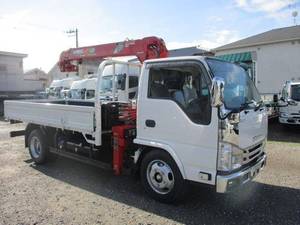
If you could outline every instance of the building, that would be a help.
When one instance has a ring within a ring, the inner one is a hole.
[[[23,68],[23,59],[28,56],[26,54],[16,53],[0,51],[0,117],[3,113],[3,101],[9,99],[30,98],[35,97],[35,92],[44,90],[43,83],[39,80],[25,79]]]
[[[59,68],[58,63],[55,63],[54,65],[47,74],[49,79],[50,84],[53,80],[57,80],[65,78],[71,76],[76,75],[76,73],[67,73],[61,72]]]
[[[22,93],[33,92],[43,90],[43,86],[42,86],[41,82],[37,81],[26,80],[24,79],[23,64],[23,58],[27,57],[27,55],[18,53],[6,52],[0,51],[0,96],[14,95],[17,93]]]
[[[218,47],[212,50],[217,57],[231,62],[248,64],[251,76],[262,96],[270,96],[276,94],[278,94],[286,80],[300,81],[300,26],[293,26],[291,27],[286,27],[272,30],[246,38],[223,46]]]
[[[50,82],[47,74],[42,70],[38,68],[34,68],[34,69],[29,70],[24,73],[24,80],[35,81],[39,81],[44,89],[48,86],[49,86]]]

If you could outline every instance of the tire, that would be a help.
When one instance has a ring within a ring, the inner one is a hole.
[[[48,150],[46,142],[44,137],[40,129],[34,129],[36,130],[32,130],[28,137],[28,147],[30,155],[33,161],[37,164],[44,164],[46,161],[48,153]]]
[[[143,157],[141,164],[140,173],[142,185],[147,193],[149,195],[156,200],[165,203],[172,203],[177,202],[182,200],[186,193],[187,185],[181,174],[181,173],[175,162],[170,155],[162,150],[152,150]]]

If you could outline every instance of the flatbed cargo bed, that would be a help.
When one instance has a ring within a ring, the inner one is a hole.
[[[87,134],[93,134],[94,130],[94,114],[95,110],[94,106],[94,102],[90,101],[79,101],[57,100],[48,100],[33,100],[15,101],[13,100],[4,102],[5,107],[3,108],[5,109],[4,113],[6,118],[12,120],[18,120],[22,121],[26,123],[31,123],[46,126],[70,130],[80,132]]]

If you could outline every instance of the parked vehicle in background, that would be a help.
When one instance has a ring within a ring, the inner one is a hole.
[[[38,164],[45,163],[50,152],[112,170],[117,176],[126,170],[139,173],[143,186],[149,195],[162,202],[173,202],[184,196],[188,181],[205,184],[215,188],[218,193],[233,191],[254,178],[266,164],[265,146],[267,134],[267,116],[265,108],[261,103],[259,94],[246,72],[238,65],[207,57],[194,56],[149,60],[144,62],[140,76],[137,103],[121,101],[117,88],[120,83],[119,75],[113,68],[113,73],[107,73],[112,77],[106,80],[105,67],[117,68],[119,64],[129,67],[130,63],[107,60],[101,63],[97,77],[96,96],[93,102],[87,101],[56,100],[24,102],[20,101],[5,101],[5,116],[9,119],[19,120],[29,123],[25,132],[25,143],[34,162]],[[105,82],[112,83],[111,101],[101,100],[101,88]]]
[[[47,88],[48,93],[47,93],[49,98],[53,98],[60,99],[64,98],[68,96],[68,93],[72,83],[75,81],[81,79],[78,77],[68,77],[70,78],[66,78],[59,80],[53,80],[48,89]]]
[[[133,99],[137,98],[138,85],[141,68],[141,63],[127,63],[123,64],[120,60],[118,64],[107,65],[104,69],[101,78],[99,90],[100,92],[100,99],[107,100],[124,102],[128,102]]]
[[[126,65],[122,64],[109,65],[105,67],[103,72],[102,79],[99,90],[100,92],[100,99],[103,100],[117,101],[126,102],[137,97],[138,84],[141,65],[140,63],[127,63]],[[94,99],[97,83],[97,78],[93,76],[91,77],[76,81],[73,82],[69,91],[68,97],[71,99],[81,99],[83,100]],[[113,82],[113,79],[116,79],[116,82]],[[117,74],[114,78],[113,74]],[[115,96],[114,100],[112,96]],[[113,88],[113,83],[115,85]]]
[[[85,100],[92,99],[95,97],[95,93],[97,81],[97,78],[93,77],[89,77],[81,80],[75,81],[73,82],[69,91],[68,98],[73,99],[81,99]]]
[[[299,125],[300,123],[300,82],[297,82],[287,81],[284,86],[282,91],[282,95],[280,105],[280,109],[279,122],[283,124],[295,124]]]

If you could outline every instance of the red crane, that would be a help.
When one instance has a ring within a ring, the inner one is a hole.
[[[122,42],[111,43],[91,46],[76,48],[72,48],[61,53],[59,61],[59,67],[62,72],[78,72],[78,65],[84,61],[91,60],[97,60],[102,59],[106,57],[110,57],[129,56],[134,55],[142,62],[146,60],[146,59],[163,58],[168,56],[168,51],[163,40],[163,39],[157,37],[151,36],[153,37],[146,37],[142,39],[132,40],[126,40]]]

